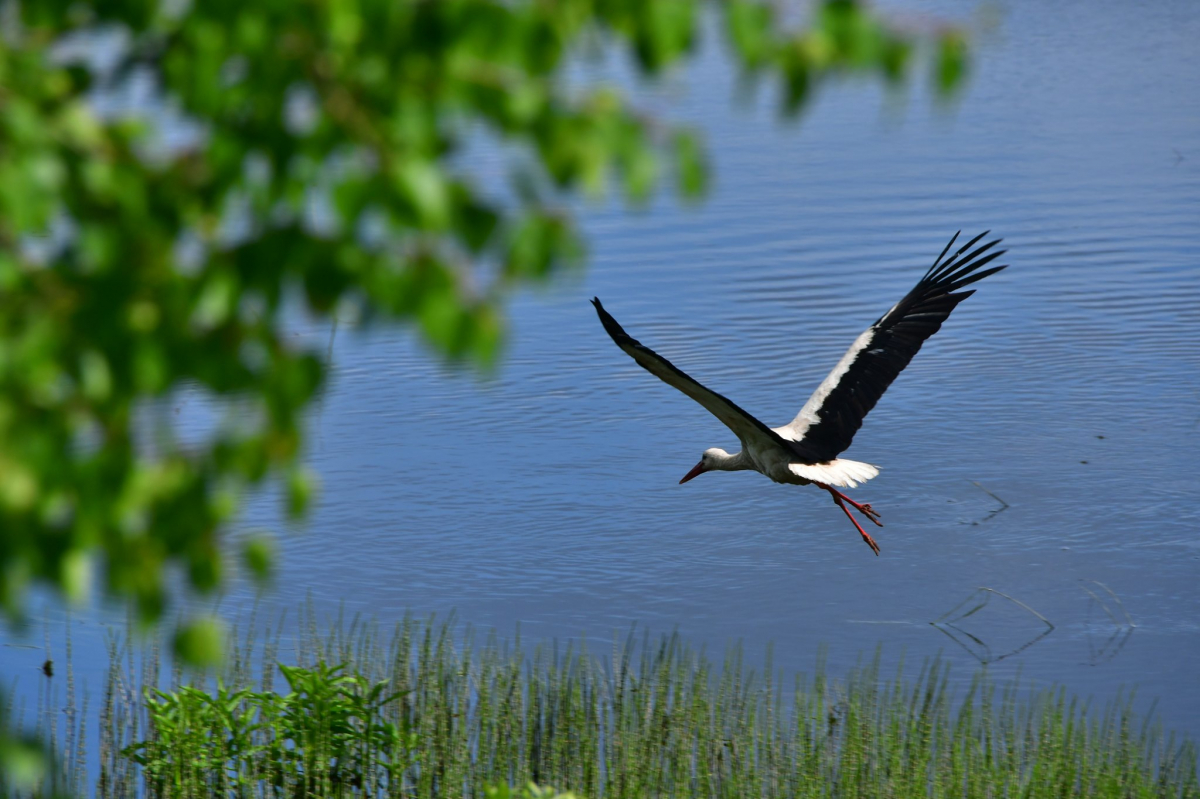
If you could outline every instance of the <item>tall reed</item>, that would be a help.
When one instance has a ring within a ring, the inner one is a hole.
[[[1099,712],[1060,690],[1025,691],[1017,683],[998,687],[982,672],[961,697],[949,689],[945,663],[930,661],[914,678],[882,676],[879,657],[834,681],[819,666],[813,676],[784,680],[769,663],[760,673],[748,667],[735,648],[717,665],[675,636],[625,638],[601,658],[581,643],[526,645],[489,636],[481,640],[454,622],[404,620],[387,636],[374,623],[339,618],[324,629],[310,610],[303,612],[292,635],[252,627],[236,641],[217,687],[216,676],[166,672],[155,647],[136,657],[127,640],[113,640],[100,724],[98,796],[334,796],[483,797],[488,786],[548,784],[594,799],[665,797],[1200,797],[1195,747],[1134,714],[1131,696],[1120,696]],[[280,680],[279,659],[315,673],[320,668],[342,678],[348,708],[377,687],[378,706],[321,727],[342,732],[301,739],[295,714],[326,714]],[[247,745],[235,744],[229,724],[209,718],[186,735],[151,721],[152,700],[198,694],[245,717]],[[150,780],[144,768],[148,745],[170,762],[193,766],[186,785]],[[289,721],[263,713],[261,702],[291,706]],[[346,777],[350,763],[369,763],[373,777]],[[78,776],[82,742],[75,740],[69,765]],[[363,736],[362,748],[349,755],[345,736]],[[330,775],[317,789],[311,779],[318,772]],[[391,730],[404,745],[388,749]],[[288,758],[302,765],[290,770],[279,767]]]

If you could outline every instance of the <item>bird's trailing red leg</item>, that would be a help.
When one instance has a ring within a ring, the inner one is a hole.
[[[840,498],[854,507],[862,513],[872,522],[881,528],[883,524],[879,521],[880,515],[869,503],[858,503],[846,495],[827,485],[818,483],[823,488],[830,492],[835,498]]]
[[[879,514],[871,508],[869,504],[860,504],[825,484],[817,482],[817,486],[829,492],[834,501],[844,512],[861,535],[863,539],[878,557],[881,550],[874,540],[860,525],[843,502],[848,502],[865,515],[878,526],[883,527],[882,523],[876,518]]]

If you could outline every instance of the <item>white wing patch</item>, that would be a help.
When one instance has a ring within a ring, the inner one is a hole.
[[[821,464],[807,464],[793,463],[788,466],[792,473],[806,480],[823,483],[834,486],[852,488],[877,476],[879,471],[876,466],[869,464],[846,459],[837,459]]]
[[[848,370],[861,351],[868,348],[874,336],[875,328],[873,326],[862,333],[855,341],[835,367],[822,382],[800,411],[793,421],[782,427],[774,429],[784,438],[793,441],[801,440],[809,427],[818,422],[817,412]]]

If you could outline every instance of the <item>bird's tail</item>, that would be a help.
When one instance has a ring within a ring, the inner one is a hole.
[[[853,488],[877,476],[879,472],[877,466],[847,459],[835,459],[824,463],[815,464],[793,463],[789,465],[789,469],[798,476],[810,481],[840,487]]]

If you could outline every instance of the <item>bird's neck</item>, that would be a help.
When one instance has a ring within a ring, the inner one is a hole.
[[[731,454],[723,451],[714,454],[712,466],[712,470],[732,471],[755,469],[749,458],[744,451]]]

